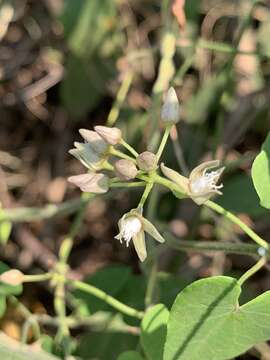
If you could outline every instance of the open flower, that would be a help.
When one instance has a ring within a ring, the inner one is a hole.
[[[142,262],[146,259],[147,255],[146,247],[145,242],[145,232],[149,233],[157,242],[163,243],[165,240],[160,234],[157,230],[152,223],[145,218],[136,210],[136,209],[132,210],[121,218],[118,223],[119,230],[119,234],[114,238],[118,239],[122,244],[123,240],[128,248],[131,239],[132,240],[136,251],[139,258]]]
[[[221,175],[225,168],[226,167],[221,167],[215,171],[208,171],[209,169],[216,168],[220,166],[220,160],[214,160],[212,161],[208,161],[201,164],[192,170],[192,171],[188,179],[175,171],[167,167],[163,164],[161,164],[161,169],[164,175],[172,181],[179,186],[179,190],[190,197],[194,202],[200,205],[208,200],[216,194],[222,195],[222,192],[220,190],[223,186],[222,184],[218,185],[217,184]]]
[[[85,141],[84,143],[78,142],[73,143],[75,147],[68,152],[75,157],[86,167],[92,171],[101,170],[103,162],[107,159],[107,154],[109,146],[102,138],[99,134],[92,130],[80,129],[79,131]]]
[[[88,192],[98,194],[106,193],[108,191],[109,187],[109,179],[105,174],[99,173],[85,173],[87,174],[82,174],[74,176],[68,177],[68,181],[79,187],[83,192]]]

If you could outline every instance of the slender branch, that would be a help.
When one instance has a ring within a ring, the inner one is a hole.
[[[171,127],[171,125],[167,125],[166,127],[161,141],[157,152],[156,155],[156,163],[158,163],[162,154],[168,139],[170,133]]]
[[[116,101],[115,101],[111,110],[108,116],[107,122],[107,126],[113,126],[117,120],[119,115],[120,109],[126,97],[132,83],[133,77],[134,75],[132,71],[129,71],[125,76],[123,81],[120,87],[116,97]]]
[[[23,282],[36,282],[47,281],[51,279],[53,275],[52,273],[42,273],[44,274],[30,275],[24,275],[23,278]]]
[[[254,257],[258,257],[260,252],[261,247],[255,244],[236,243],[213,241],[180,240],[171,234],[166,232],[164,236],[166,240],[165,245],[180,251],[187,252],[191,251],[192,252],[213,252],[220,251],[229,254],[248,255]]]
[[[136,160],[128,155],[124,153],[123,153],[120,151],[113,148],[110,149],[110,154],[117,157],[124,159],[129,160],[135,163],[136,165]]]
[[[61,205],[49,204],[41,208],[33,207],[25,207],[9,209],[4,209],[3,217],[1,216],[0,222],[4,221],[19,222],[27,222],[41,220],[50,218],[58,216],[64,216],[69,215],[77,211],[87,200],[83,198],[77,198],[77,199],[64,202]]]
[[[133,156],[137,157],[139,155],[136,150],[125,141],[124,141],[122,138],[121,143]]]
[[[80,281],[74,280],[68,280],[68,283],[75,289],[77,289],[88,293],[102,300],[119,311],[125,314],[142,320],[144,313],[133,308],[123,303],[109,295],[102,290],[91,285]]]
[[[230,212],[219,205],[209,200],[204,205],[210,208],[223,216],[240,227],[249,237],[259,245],[264,248],[267,249],[269,248],[269,244],[257,234],[247,225],[243,222],[236,216]]]
[[[125,182],[119,182],[110,184],[110,188],[117,188],[122,187],[126,188],[139,187],[145,186],[145,182],[141,181],[139,183],[139,181],[137,182],[129,182],[131,183]]]
[[[243,274],[238,281],[238,283],[241,287],[243,284],[243,283],[257,272],[265,265],[267,261],[265,257],[262,257],[257,263]]]

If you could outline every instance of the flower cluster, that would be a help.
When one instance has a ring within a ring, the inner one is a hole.
[[[188,178],[161,164],[161,169],[163,173],[170,181],[164,179],[158,174],[159,160],[170,130],[180,119],[180,107],[175,89],[170,88],[165,96],[160,118],[166,129],[158,150],[156,154],[146,150],[140,154],[123,140],[121,130],[115,127],[95,126],[93,130],[80,129],[79,131],[85,142],[74,142],[74,148],[68,151],[81,162],[87,169],[87,173],[69,177],[68,181],[79,187],[84,192],[99,194],[106,193],[110,187],[124,187],[137,178],[140,182],[134,182],[130,185],[144,184],[145,189],[138,207],[123,215],[118,224],[119,228],[119,233],[115,238],[129,246],[131,239],[140,261],[144,261],[147,256],[145,241],[145,232],[149,234],[157,241],[161,243],[165,241],[153,224],[142,215],[144,202],[152,189],[154,183],[157,182],[171,188],[177,189],[183,196],[190,198],[200,206],[216,194],[221,194],[222,185],[216,185],[224,169],[217,160],[205,162],[196,167],[191,172]],[[120,145],[128,149],[129,155],[115,148]],[[208,171],[213,168],[219,168],[214,171]]]

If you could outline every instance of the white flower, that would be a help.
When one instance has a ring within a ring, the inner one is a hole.
[[[145,231],[149,234],[157,241],[161,243],[165,241],[164,239],[157,230],[151,222],[145,219],[136,209],[132,210],[121,218],[118,223],[119,229],[119,233],[115,238],[119,240],[122,244],[123,240],[128,248],[131,239],[132,240],[136,251],[139,258],[142,262],[146,259],[147,255],[146,247],[145,242]]]
[[[161,120],[166,123],[170,123],[175,124],[180,121],[180,108],[178,98],[176,93],[173,87],[171,87],[166,94],[164,103],[161,109]]]
[[[75,148],[69,150],[69,153],[75,157],[86,167],[92,171],[100,170],[104,161],[107,160],[108,154],[109,145],[103,140],[101,136],[94,131],[83,129],[78,130],[86,142],[83,143],[79,142],[74,143]]]
[[[179,190],[190,197],[193,201],[200,205],[210,199],[213,195],[217,194],[222,195],[222,193],[220,190],[223,186],[222,184],[218,185],[217,184],[221,175],[225,168],[226,167],[222,167],[215,171],[209,171],[208,173],[209,169],[215,168],[220,166],[220,160],[215,160],[211,161],[208,161],[201,164],[193,169],[188,179],[175,171],[167,167],[163,164],[161,164],[161,169],[165,176],[172,180],[175,184],[179,186]]]

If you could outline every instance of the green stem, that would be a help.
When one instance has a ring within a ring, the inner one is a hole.
[[[93,286],[80,281],[74,280],[67,281],[71,284],[74,289],[77,289],[83,291],[92,295],[102,300],[117,310],[125,314],[135,318],[142,319],[144,315],[144,313],[133,308],[119,301],[106,293],[100,289]]]
[[[31,313],[25,305],[18,300],[15,296],[9,294],[8,299],[12,305],[16,307],[16,308],[22,315],[26,320],[28,324],[31,324],[34,338],[37,340],[40,338],[40,330],[38,322],[35,318],[35,315]],[[22,335],[22,340],[24,340],[23,337],[27,340],[27,336],[28,334],[24,335]]]
[[[254,257],[258,257],[261,247],[255,244],[236,243],[216,241],[211,241],[189,240],[181,240],[177,238],[170,233],[165,232],[164,236],[166,240],[165,245],[174,249],[185,252],[195,252],[202,253],[207,252],[205,253],[214,252],[223,252],[227,254],[231,254],[246,255]]]
[[[247,225],[243,222],[236,216],[230,212],[226,210],[221,206],[209,200],[208,200],[204,205],[210,208],[223,216],[240,227],[250,238],[263,248],[268,249],[269,247],[268,243],[257,234]]]
[[[117,157],[124,159],[129,160],[136,164],[136,160],[128,155],[127,155],[124,153],[113,148],[110,149],[110,154]]]
[[[127,73],[126,74],[117,94],[116,99],[110,112],[108,116],[107,122],[107,126],[113,126],[117,120],[117,119],[119,115],[120,109],[126,97],[133,80],[133,75],[134,75],[132,71],[131,71]]]
[[[138,205],[138,208],[143,209],[143,207],[153,187],[154,183],[152,182],[148,182],[143,193],[140,201]]]
[[[170,133],[171,127],[171,125],[167,125],[166,127],[161,141],[157,152],[156,155],[156,164],[158,163],[165,147],[167,141]]]
[[[119,182],[110,184],[110,188],[117,188],[122,187],[127,188],[136,187],[140,187],[145,186],[145,182],[143,181],[139,181],[141,182],[130,182],[132,183],[124,182]]]
[[[155,258],[154,257],[153,262],[152,267],[151,267],[147,285],[146,293],[145,298],[145,304],[146,308],[147,308],[151,306],[153,301],[156,284],[158,270],[157,263],[157,259]]]
[[[241,287],[243,284],[243,283],[257,272],[265,265],[267,261],[265,257],[262,257],[257,263],[242,275],[238,281],[238,283]]]
[[[121,141],[121,145],[123,145],[133,156],[137,157],[139,155],[135,149],[122,139]]]
[[[46,281],[51,279],[53,275],[52,273],[43,273],[45,274],[31,275],[24,275],[23,278],[23,282],[37,282]]]

